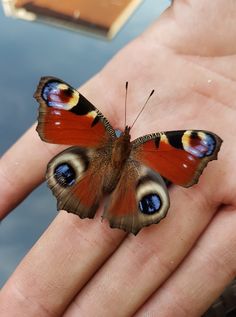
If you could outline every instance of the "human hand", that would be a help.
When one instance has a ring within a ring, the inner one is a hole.
[[[127,123],[132,123],[152,87],[157,91],[132,131],[132,138],[152,132],[185,129],[205,129],[216,133],[224,140],[218,161],[211,162],[201,177],[199,183],[188,189],[172,186],[170,190],[171,207],[167,216],[160,224],[145,228],[135,237],[109,227],[105,222],[100,222],[101,211],[94,220],[82,220],[77,216],[61,211],[53,222],[18,267],[0,293],[0,316],[7,316],[68,316],[146,316],[200,316],[235,276],[236,264],[236,239],[235,232],[236,218],[235,177],[232,166],[236,158],[234,147],[236,96],[235,72],[236,62],[235,26],[236,6],[233,1],[216,0],[214,2],[177,0],[150,29],[120,52],[104,69],[81,88],[81,93],[97,106],[116,129],[123,127],[124,84],[127,79],[130,83]],[[1,181],[0,213],[2,218],[43,180],[47,162],[63,148],[41,142],[33,126],[2,158],[0,163]],[[15,184],[8,183],[14,174]],[[21,162],[17,170],[14,161]]]

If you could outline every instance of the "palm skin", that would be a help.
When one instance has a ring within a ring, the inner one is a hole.
[[[101,224],[99,212],[94,221],[80,220],[77,216],[61,211],[47,230],[20,264],[0,293],[0,310],[1,316],[98,316],[200,316],[236,274],[236,216],[235,179],[234,164],[236,157],[235,145],[236,75],[236,26],[234,22],[236,15],[235,1],[176,0],[154,25],[115,56],[102,71],[80,88],[80,92],[99,108],[115,128],[123,129],[124,123],[124,83],[128,80],[130,84],[128,100],[127,124],[132,124],[143,102],[152,89],[157,90],[131,132],[132,139],[144,134],[161,131],[188,129],[204,129],[218,134],[224,141],[217,161],[211,162],[203,173],[198,184],[188,189],[174,186],[170,189],[171,207],[167,217],[159,224],[144,229],[135,237],[116,229],[112,230],[105,221]],[[63,147],[42,143],[33,126],[1,159],[0,166],[2,189],[0,201],[0,214],[2,218],[36,186],[43,180],[47,162]],[[22,162],[20,170],[15,169],[14,161]],[[15,178],[14,186],[8,181],[13,173]],[[24,172],[29,169],[33,171],[28,175]]]

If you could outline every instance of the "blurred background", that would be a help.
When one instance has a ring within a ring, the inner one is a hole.
[[[29,22],[22,20],[5,17],[0,1],[0,108],[1,112],[0,119],[0,156],[4,153],[24,132],[37,119],[37,104],[32,97],[39,79],[42,75],[53,75],[63,79],[73,86],[78,87],[103,67],[112,56],[129,41],[137,36],[151,24],[170,4],[170,0],[144,0],[141,5],[137,8],[116,36],[111,41],[42,24]],[[0,287],[4,284],[17,265],[54,218],[56,214],[56,202],[45,183],[36,190],[7,217],[1,222],[0,229]]]

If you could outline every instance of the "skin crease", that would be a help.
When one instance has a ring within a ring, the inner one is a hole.
[[[217,133],[224,141],[217,161],[211,162],[201,177],[198,184],[188,189],[173,186],[170,190],[171,207],[167,217],[159,224],[144,229],[135,237],[115,229],[111,230],[105,221],[101,224],[99,212],[94,220],[80,220],[77,216],[61,211],[36,244],[19,265],[0,293],[0,316],[35,316],[150,316],[167,317],[200,316],[236,275],[236,202],[235,193],[236,183],[234,171],[236,156],[235,144],[236,94],[236,26],[236,5],[234,0],[217,0],[213,1],[197,0],[175,0],[173,4],[152,27],[122,50],[109,62],[101,72],[80,88],[80,92],[98,107],[115,128],[123,128],[124,83],[128,80],[129,85],[127,124],[132,123],[145,99],[153,88],[157,89],[144,112],[131,131],[132,139],[147,133],[181,129],[206,129]],[[2,218],[44,179],[46,164],[62,147],[41,142],[33,126],[0,160],[0,217]],[[14,162],[20,162],[21,167],[16,169]],[[33,171],[29,175],[24,171],[29,170]]]

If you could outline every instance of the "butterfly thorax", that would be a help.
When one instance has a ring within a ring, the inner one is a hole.
[[[126,126],[125,130],[124,131],[121,136],[117,138],[114,142],[112,152],[112,160],[111,158],[113,168],[120,170],[122,170],[122,166],[123,167],[125,162],[128,158],[130,154],[131,150],[131,146],[130,137],[131,139],[130,132],[130,127]]]

